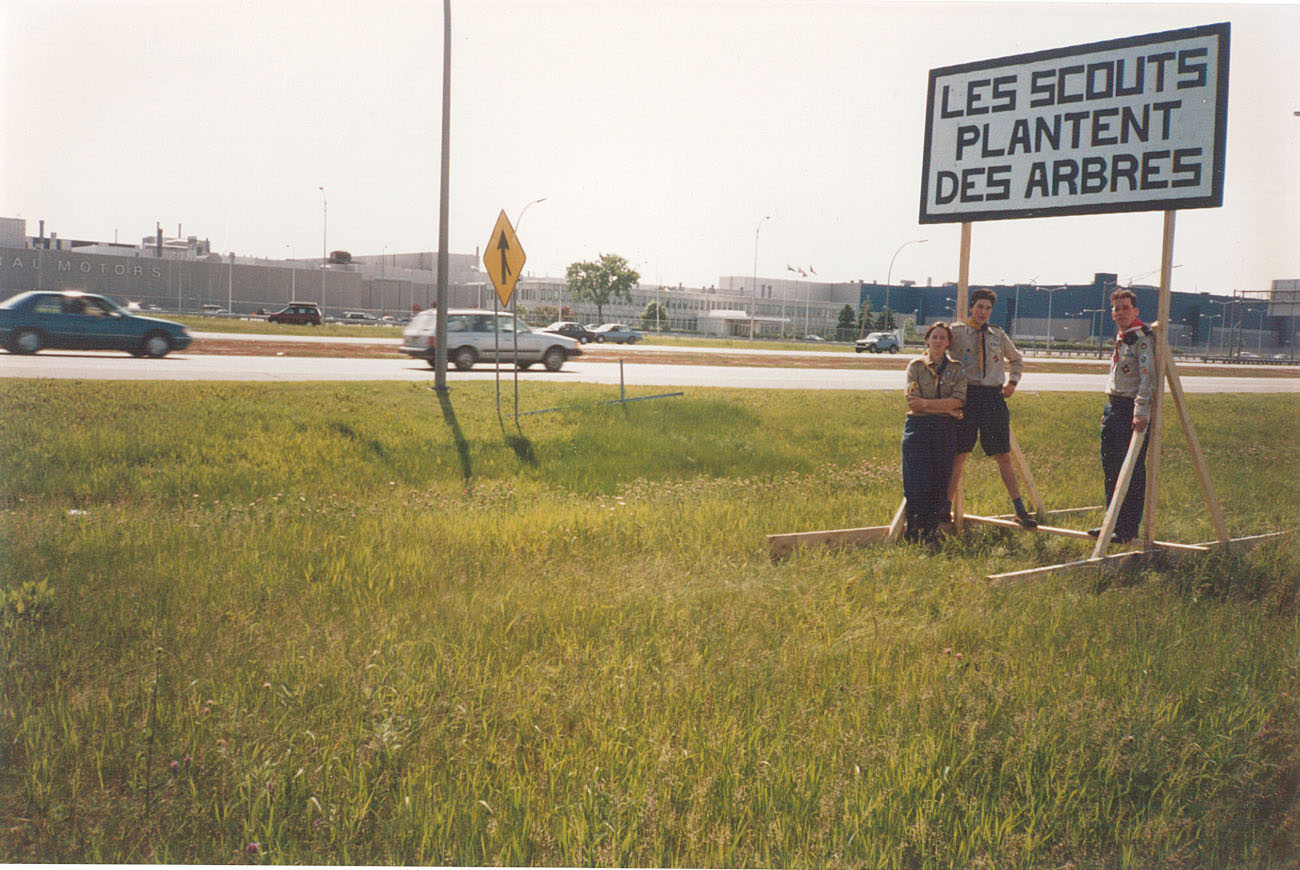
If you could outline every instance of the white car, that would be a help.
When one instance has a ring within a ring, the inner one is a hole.
[[[519,369],[526,369],[539,362],[549,371],[559,371],[565,361],[583,353],[576,340],[553,333],[533,330],[509,313],[478,309],[452,309],[448,311],[447,334],[447,360],[460,371],[470,370],[478,361],[512,363],[517,339]],[[414,358],[425,359],[431,367],[435,365],[437,310],[430,309],[420,312],[403,331],[402,352]],[[497,356],[498,341],[500,350],[499,360]]]

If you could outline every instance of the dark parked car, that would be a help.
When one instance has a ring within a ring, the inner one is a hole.
[[[183,325],[175,322],[133,314],[106,297],[75,291],[28,291],[14,296],[0,303],[0,342],[13,354],[32,354],[44,349],[122,350],[138,357],[164,357],[169,351],[185,349],[191,342],[191,336]]]
[[[581,343],[588,343],[594,339],[594,333],[581,323],[568,321],[556,321],[543,328],[543,331],[562,335],[576,339]]]
[[[633,344],[642,338],[642,334],[624,324],[616,323],[606,323],[593,330],[595,336],[594,340],[598,343],[624,343]]]
[[[312,303],[303,303],[299,302],[290,304],[280,311],[267,315],[268,322],[276,323],[320,326],[322,322],[322,315],[319,305]]]

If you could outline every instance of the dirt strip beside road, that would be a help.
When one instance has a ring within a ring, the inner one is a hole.
[[[903,370],[914,355],[906,352],[895,355],[798,356],[785,353],[768,355],[760,353],[735,356],[694,351],[644,350],[633,346],[585,345],[581,359],[592,361],[615,361],[621,359],[630,363],[727,366],[788,367],[822,369]],[[406,359],[392,343],[339,343],[196,338],[186,352],[213,355]],[[1296,373],[1288,368],[1263,366],[1205,366],[1192,363],[1179,363],[1179,372],[1184,375],[1280,378],[1294,378]],[[1029,359],[1026,365],[1034,372],[1067,374],[1106,373],[1108,363],[1100,361],[1087,365],[1047,362],[1040,359]]]

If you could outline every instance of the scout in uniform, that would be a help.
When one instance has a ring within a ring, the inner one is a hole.
[[[1107,383],[1107,402],[1103,410],[1101,430],[1101,455],[1106,505],[1110,505],[1133,433],[1141,433],[1147,430],[1154,386],[1155,339],[1150,328],[1140,320],[1136,296],[1130,289],[1122,288],[1111,293],[1111,312],[1118,331]],[[1144,507],[1148,434],[1144,438],[1115,527],[1112,542],[1125,543],[1137,537]],[[1100,535],[1101,528],[1095,528],[1088,531],[1095,537]]]
[[[1002,480],[1012,500],[1017,521],[1026,528],[1036,528],[1038,523],[1026,510],[1010,455],[1009,411],[1005,400],[1015,392],[1024,370],[1023,357],[1003,330],[987,323],[997,297],[993,291],[982,288],[972,291],[969,314],[965,323],[954,323],[951,328],[953,336],[951,355],[963,365],[968,383],[964,419],[960,427],[957,451],[948,496],[952,501],[964,466],[977,442],[983,445],[984,452],[995,460]]]
[[[957,444],[957,435],[967,388],[966,377],[960,364],[947,356],[953,333],[947,324],[939,322],[930,326],[925,333],[927,352],[910,361],[906,373],[906,395],[908,407],[902,443],[902,471],[906,509],[906,540],[932,539],[940,523],[949,519],[950,505],[947,493]]]

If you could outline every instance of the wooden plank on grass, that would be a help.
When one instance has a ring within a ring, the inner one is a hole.
[[[1231,552],[1239,554],[1248,552],[1262,545],[1294,534],[1297,530],[1286,530],[1232,539],[1226,543]],[[1223,545],[1223,541],[1216,541],[1203,542],[1203,545],[1212,548]]]
[[[1015,520],[973,515],[966,515],[965,519],[969,522],[1006,528],[1028,531],[1033,531],[1073,538],[1093,540],[1086,532],[1070,529],[1040,525],[1034,530],[1026,529]]]
[[[1178,561],[1187,556],[1212,551],[1224,545],[1219,541],[1210,541],[1195,545],[1176,545],[1156,541],[1156,551],[1137,550],[1105,556],[1099,559],[1089,559],[992,575],[985,578],[992,581],[1036,579],[1053,573],[1093,568],[1107,569],[1130,564],[1139,564],[1146,560],[1161,557],[1169,561]],[[1269,542],[1294,534],[1296,529],[1232,539],[1227,545],[1233,553],[1244,553]]]
[[[1135,550],[1122,553],[1112,554],[1095,559],[1091,558],[1072,562],[992,575],[985,578],[990,581],[1026,580],[1039,578],[1054,573],[1092,568],[1102,570],[1111,569],[1132,564],[1138,564],[1149,559],[1154,558],[1155,554],[1139,550]]]
[[[971,522],[1018,530],[1033,531],[1084,540],[1094,540],[1086,531],[1040,525],[1036,529],[1030,530],[1026,529],[1013,519],[998,517],[986,517],[969,515],[965,518]],[[1161,541],[1156,541],[1152,544],[1157,548],[1202,553],[1211,551],[1212,547],[1200,544],[1185,544]]]
[[[766,536],[766,545],[771,559],[775,561],[790,555],[797,549],[808,547],[852,547],[884,541],[889,532],[890,526],[871,527],[770,535]]]

